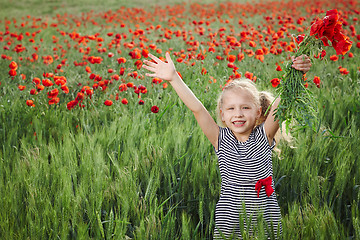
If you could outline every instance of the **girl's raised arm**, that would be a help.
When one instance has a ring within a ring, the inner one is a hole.
[[[214,120],[206,109],[184,82],[177,73],[173,62],[170,57],[169,53],[167,51],[166,55],[166,59],[167,63],[161,60],[155,56],[149,53],[149,57],[155,61],[153,62],[144,59],[143,69],[144,68],[154,73],[146,73],[146,76],[153,77],[157,77],[167,81],[171,84],[180,98],[184,103],[193,113],[197,121],[205,135],[209,139],[213,146],[217,149],[218,142],[219,128]]]

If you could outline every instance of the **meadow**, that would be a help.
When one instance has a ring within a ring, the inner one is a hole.
[[[317,17],[322,18],[327,10],[338,9],[345,33],[352,42],[352,47],[346,55],[337,55],[332,47],[326,47],[326,56],[312,55],[313,65],[304,82],[313,94],[316,104],[318,125],[292,132],[292,142],[280,141],[273,158],[275,189],[282,213],[283,239],[360,239],[360,67],[359,58],[360,50],[359,3],[353,0],[327,1],[323,0],[234,2],[220,1],[149,1],[147,6],[142,1],[124,2],[119,6],[115,0],[64,2],[60,4],[33,0],[25,3],[10,1],[0,12],[0,207],[0,239],[211,239],[214,227],[214,210],[220,191],[220,175],[214,150],[198,126],[192,114],[181,101],[171,87],[160,79],[145,77],[146,71],[140,67],[149,53],[162,57],[169,51],[183,79],[215,118],[216,99],[227,81],[241,76],[255,81],[259,88],[276,93],[277,87],[272,86],[271,80],[282,76],[287,63],[296,50],[293,36],[308,34],[311,23]],[[244,228],[243,239],[265,239],[264,231],[260,228],[251,236]]]

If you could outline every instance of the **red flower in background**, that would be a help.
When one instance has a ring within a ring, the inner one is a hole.
[[[339,59],[337,55],[331,55],[330,58],[330,60],[335,61],[337,61]]]
[[[315,76],[313,80],[313,81],[316,85],[319,89],[320,87],[320,77],[316,76]]]
[[[53,85],[52,81],[48,79],[44,79],[43,78],[42,83],[45,87],[49,87]]]
[[[114,103],[110,100],[106,100],[104,103],[104,105],[109,106],[110,106]]]
[[[48,103],[50,105],[56,104],[59,103],[60,99],[57,97],[50,99]]]
[[[276,88],[280,83],[280,79],[279,78],[275,78],[271,80],[272,87]]]
[[[326,50],[322,50],[321,55],[321,59],[323,59],[326,55]]]
[[[15,69],[10,69],[9,74],[12,78],[13,77],[17,75],[17,73]]]
[[[68,101],[67,106],[68,110],[70,110],[74,108],[79,102],[77,100],[74,100],[69,102]]]
[[[346,75],[349,74],[349,70],[348,72],[347,68],[340,67],[339,70],[342,75]]]
[[[16,62],[12,61],[9,65],[9,68],[15,70],[17,70],[18,66]]]
[[[151,107],[151,112],[156,113],[160,112],[159,111],[159,107],[155,105]]]
[[[121,102],[123,103],[121,104],[127,105],[128,104],[128,100],[125,98],[123,98]]]
[[[236,56],[234,55],[229,55],[227,58],[228,61],[232,63],[235,62],[236,58]]]
[[[27,100],[26,103],[26,105],[31,107],[35,107],[35,105],[33,101],[34,100]]]
[[[54,98],[58,96],[59,90],[55,88],[56,89],[54,89],[47,93],[48,95],[48,97],[49,99]]]

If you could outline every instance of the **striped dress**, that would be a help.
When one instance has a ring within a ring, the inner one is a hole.
[[[265,232],[269,232],[273,231],[276,237],[279,230],[281,234],[281,216],[280,209],[277,202],[275,192],[268,197],[265,192],[264,187],[261,188],[259,195],[255,189],[256,182],[260,179],[264,179],[273,175],[271,152],[275,145],[275,140],[270,147],[264,128],[264,123],[254,128],[248,140],[244,142],[238,141],[230,129],[220,127],[217,153],[221,178],[221,191],[220,198],[216,206],[215,215],[215,222],[214,239],[235,239],[242,238],[241,233],[244,229],[252,234],[257,223],[257,219],[261,214],[265,222]],[[274,181],[271,184],[274,189]]]

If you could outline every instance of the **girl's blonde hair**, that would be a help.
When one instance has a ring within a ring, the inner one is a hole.
[[[263,91],[258,91],[258,90],[254,82],[248,79],[244,78],[239,78],[241,79],[236,79],[226,84],[218,98],[216,111],[217,121],[220,126],[226,127],[225,122],[222,121],[221,114],[221,110],[223,102],[223,97],[226,92],[230,90],[236,89],[240,89],[248,91],[253,97],[254,102],[255,106],[261,108],[261,116],[257,121],[256,125],[259,125],[265,121],[270,111],[268,111],[270,105],[273,103],[274,99],[273,95],[269,92]],[[287,134],[283,129],[283,126],[281,126],[282,130],[277,132],[275,137],[276,141],[284,138],[287,142],[291,141],[291,136]]]

